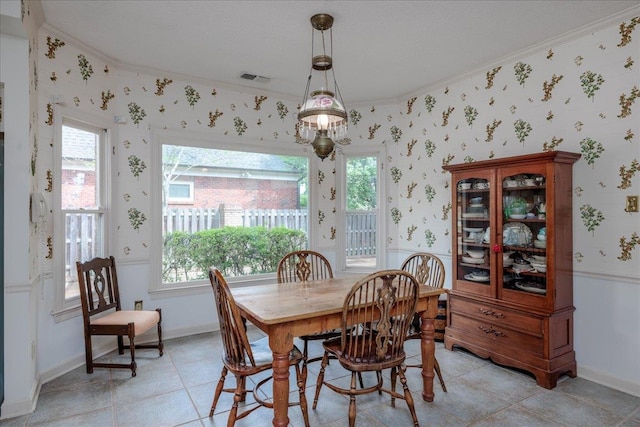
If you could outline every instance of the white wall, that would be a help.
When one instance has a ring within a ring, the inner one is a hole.
[[[29,174],[29,164],[31,153],[29,140],[29,86],[28,43],[27,39],[0,32],[0,81],[4,83],[5,158],[4,171],[5,187],[2,194],[5,208],[4,237],[4,326],[5,401],[2,407],[2,416],[6,417],[32,410],[37,387],[37,377],[34,353],[36,337],[35,316],[37,312],[36,285],[29,277],[29,199],[31,180]]]
[[[640,320],[640,287],[636,281],[622,281],[611,278],[594,277],[578,274],[574,278],[574,304],[576,308],[574,316],[574,344],[578,368],[578,376],[636,395],[640,396]]]

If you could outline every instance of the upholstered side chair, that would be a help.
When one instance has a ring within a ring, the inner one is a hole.
[[[161,319],[161,309],[152,310],[122,310],[115,260],[113,256],[106,258],[94,258],[84,263],[76,262],[83,318],[86,360],[86,373],[92,373],[94,368],[121,368],[130,369],[133,377],[136,375],[135,349],[157,349],[161,357],[163,353]],[[130,364],[116,363],[98,363],[93,360],[92,347],[92,337],[97,335],[108,335],[117,336],[118,352],[123,355],[125,347],[130,350],[131,360]],[[157,342],[152,344],[135,344],[135,339],[153,327],[157,328]],[[126,346],[123,337],[127,337],[129,342]]]

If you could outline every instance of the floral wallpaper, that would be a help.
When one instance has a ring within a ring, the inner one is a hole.
[[[640,220],[637,213],[625,212],[625,197],[640,193],[640,113],[637,101],[640,89],[638,25],[640,18],[636,16],[615,26],[546,49],[459,80],[408,99],[406,107],[395,116],[387,134],[392,144],[387,143],[389,172],[388,211],[391,217],[388,240],[390,246],[450,253],[450,214],[451,206],[448,176],[441,169],[442,165],[554,150],[578,152],[583,156],[574,166],[573,194],[574,266],[575,270],[639,278]]]
[[[442,170],[442,165],[553,150],[580,152],[583,156],[574,166],[574,269],[593,273],[612,272],[617,276],[637,277],[640,254],[640,223],[638,214],[624,212],[625,196],[640,194],[639,70],[638,16],[615,25],[526,55],[415,95],[397,104],[349,106],[350,123],[349,136],[354,146],[382,146],[385,151],[383,178],[387,196],[383,207],[387,223],[386,248],[402,250],[427,250],[442,254],[451,253],[451,223],[450,176]],[[310,151],[309,145],[296,145],[296,115],[299,100],[280,98],[270,94],[241,92],[197,82],[183,81],[165,73],[147,74],[121,70],[77,46],[74,42],[40,31],[34,77],[38,93],[33,152],[34,176],[37,188],[49,191],[58,183],[51,182],[54,109],[52,97],[63,94],[65,106],[115,120],[113,176],[115,185],[116,256],[141,261],[150,258],[151,176],[151,150],[155,136],[170,130],[224,144],[256,144]],[[317,226],[320,248],[334,248],[336,240],[336,181],[334,153],[324,161],[311,157],[317,164],[317,203],[312,222]],[[38,236],[41,245],[52,238],[52,226]]]

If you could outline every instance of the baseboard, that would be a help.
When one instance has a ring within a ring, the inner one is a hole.
[[[85,364],[85,355],[82,353],[46,371],[40,373],[39,380],[33,391],[31,399],[18,402],[11,402],[5,401],[3,404],[0,419],[12,418],[28,414],[34,412],[42,384],[49,382]],[[217,325],[213,323],[191,327],[175,329],[162,330],[163,340],[167,340],[176,338],[204,333],[212,332],[217,329]],[[105,343],[97,344],[94,339],[93,352],[95,358],[102,356],[117,349],[117,344],[115,339],[105,339]],[[136,343],[142,344],[157,341],[157,336],[155,330],[151,330],[137,337]]]
[[[603,372],[591,369],[582,365],[578,365],[578,377],[594,382],[637,397],[640,397],[640,385],[639,383],[626,380],[603,373]]]
[[[0,411],[0,420],[17,417],[31,413],[35,411],[36,406],[41,387],[41,381],[37,381],[34,385],[30,394],[30,399],[26,399],[21,401],[9,401],[5,400],[2,405]]]
[[[44,372],[40,372],[40,382],[44,384],[85,364],[85,355],[82,353]],[[194,327],[164,330],[162,332],[163,340],[166,340],[203,333],[211,332],[215,330],[215,326],[212,322],[211,324],[199,325]],[[117,343],[115,339],[105,339],[104,343],[96,345],[94,337],[93,353],[95,358],[102,356],[117,349]],[[136,339],[136,343],[143,344],[157,341],[157,337],[154,327],[152,329],[140,335]]]

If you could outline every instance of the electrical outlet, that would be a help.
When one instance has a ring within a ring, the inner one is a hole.
[[[637,196],[626,196],[626,204],[625,211],[628,212],[638,212],[639,206],[638,208],[638,204],[639,196],[635,195]]]

